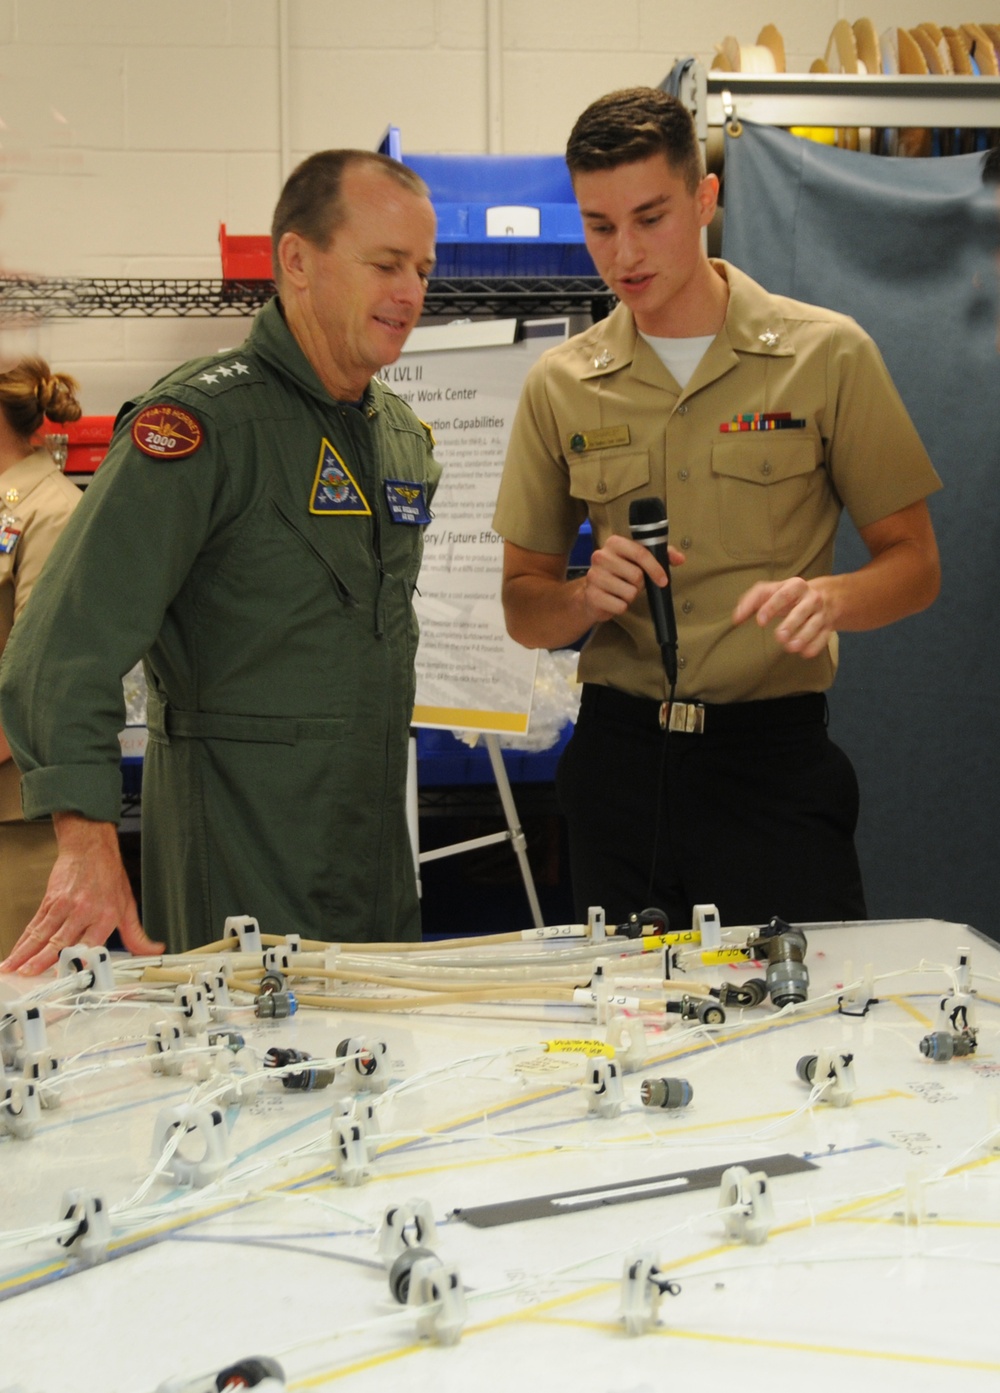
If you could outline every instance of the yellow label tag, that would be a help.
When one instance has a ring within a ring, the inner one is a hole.
[[[743,947],[733,947],[703,951],[700,955],[701,962],[705,965],[717,965],[734,962],[744,962],[752,959],[753,954],[750,949]]]
[[[611,1046],[595,1040],[577,1039],[556,1039],[544,1042],[544,1049],[551,1053],[575,1053],[582,1054],[592,1057],[604,1056],[610,1058],[615,1058],[615,1049]]]
[[[697,930],[687,930],[685,931],[672,931],[662,935],[643,936],[641,940],[644,951],[650,949],[655,949],[682,944],[701,944],[701,932]]]
[[[580,453],[630,444],[630,428],[626,425],[602,428],[588,432],[576,432],[570,438],[570,448],[575,453]]]

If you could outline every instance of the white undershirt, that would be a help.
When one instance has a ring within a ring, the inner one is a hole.
[[[709,346],[714,341],[715,335],[681,338],[655,337],[641,332],[642,337],[650,346],[683,390],[688,383]]]

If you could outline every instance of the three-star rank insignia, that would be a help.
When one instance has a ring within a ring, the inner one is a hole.
[[[220,383],[225,387],[231,380],[238,381],[242,378],[251,374],[250,367],[238,358],[212,364],[190,381],[194,384],[204,384],[202,390],[215,387]]]
[[[318,465],[313,487],[309,510],[313,515],[347,515],[362,516],[371,515],[371,508],[343,459],[327,439],[323,438],[321,445]]]

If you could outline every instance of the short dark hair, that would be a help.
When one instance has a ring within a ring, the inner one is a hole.
[[[1000,146],[994,146],[985,153],[982,162],[982,180],[985,185],[1000,185]]]
[[[689,191],[694,192],[704,173],[702,158],[692,117],[681,102],[659,89],[638,87],[615,91],[594,101],[576,121],[567,144],[566,159],[571,175],[581,172],[614,168],[623,164],[638,162],[658,153],[664,154],[670,166],[683,175]]]
[[[347,211],[341,196],[343,176],[347,169],[359,165],[377,168],[410,192],[422,197],[430,197],[427,185],[415,172],[400,162],[375,152],[352,149],[339,149],[318,152],[304,160],[292,171],[283,188],[273,215],[271,233],[272,265],[275,282],[279,281],[278,246],[284,234],[292,230],[320,248],[325,248],[339,225],[344,221]]]

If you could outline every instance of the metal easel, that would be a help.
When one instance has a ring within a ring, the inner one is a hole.
[[[527,843],[519,819],[497,734],[484,732],[484,739],[507,823],[507,830],[423,852],[419,851],[419,813],[416,744],[415,736],[410,736],[407,781],[407,814],[418,889],[421,894],[420,867],[422,863],[508,841],[517,857],[534,927],[542,927],[544,921],[527,854]]]

